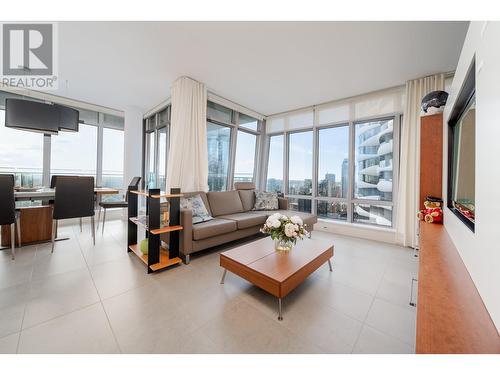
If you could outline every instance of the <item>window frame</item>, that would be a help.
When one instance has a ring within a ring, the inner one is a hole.
[[[291,130],[287,130],[287,118],[285,114],[285,130],[283,131],[265,134],[265,158],[263,172],[262,187],[266,187],[270,149],[271,136],[284,135],[283,160],[283,192],[286,198],[311,199],[312,214],[317,215],[317,208],[320,201],[345,203],[347,207],[347,220],[340,220],[323,217],[317,217],[321,220],[390,229],[394,228],[397,215],[395,202],[398,198],[400,150],[400,138],[402,119],[402,113],[397,112],[374,116],[352,119],[329,123],[319,125],[318,108],[313,108],[314,122],[310,127]],[[355,156],[355,127],[357,123],[393,119],[393,167],[392,200],[388,201],[360,199],[354,198]],[[319,130],[332,128],[349,126],[349,148],[348,193],[346,198],[326,197],[318,196],[319,150]],[[313,183],[311,196],[289,194],[289,154],[290,134],[301,132],[313,131],[313,158],[312,173]],[[366,223],[354,222],[354,204],[373,205],[384,205],[392,207],[392,226],[385,226]]]

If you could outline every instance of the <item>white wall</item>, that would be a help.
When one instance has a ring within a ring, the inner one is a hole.
[[[500,183],[499,151],[500,141],[500,22],[472,22],[469,27],[451,88],[450,95],[444,114],[446,124],[468,69],[475,54],[476,58],[476,157],[475,161],[476,175],[475,187],[476,213],[475,233],[469,230],[449,209],[445,209],[445,226],[460,254],[499,332],[500,332],[500,199],[498,199]],[[444,126],[444,154],[447,155],[447,126]],[[447,166],[444,165],[444,180],[446,185]],[[446,186],[442,194],[446,197]]]
[[[143,115],[140,109],[133,107],[125,108],[125,114],[124,123],[125,127],[124,132],[124,182],[127,187],[129,183],[134,176],[142,176],[142,151]]]

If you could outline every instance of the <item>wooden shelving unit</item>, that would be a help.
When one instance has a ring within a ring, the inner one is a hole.
[[[160,191],[160,189],[151,189],[147,191],[136,190],[136,187],[129,186],[128,225],[128,236],[127,251],[132,252],[147,265],[147,272],[150,273],[168,268],[182,262],[179,256],[179,233],[183,228],[180,224],[180,197],[183,196],[178,188],[172,188],[169,194]],[[169,203],[169,226],[164,227],[160,227],[160,198],[168,199]],[[148,239],[148,254],[146,255],[141,252],[137,239],[137,230],[140,228],[144,230]],[[146,215],[142,217],[138,216],[138,197],[146,197]],[[160,235],[164,233],[169,233],[169,242],[168,249],[161,247]]]
[[[182,261],[179,257],[173,258],[169,258],[169,251],[161,247],[160,248],[160,262],[156,264],[150,265],[152,272],[159,270],[181,263]],[[148,256],[143,254],[139,248],[139,245],[135,244],[136,245],[129,245],[129,249],[136,254],[138,258],[142,260],[148,266]]]

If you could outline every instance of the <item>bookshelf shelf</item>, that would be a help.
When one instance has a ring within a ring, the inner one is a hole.
[[[147,221],[148,219],[146,215],[142,215],[142,216],[135,217],[131,217],[128,219],[137,225],[142,227],[147,231],[148,231],[153,234],[160,234],[175,231],[183,230],[183,227],[179,225],[161,227],[157,229],[155,229],[149,230],[149,225],[148,227]]]
[[[160,250],[160,262],[150,265],[151,271],[156,271],[167,268],[174,265],[181,263],[183,261],[179,257],[169,258],[169,251],[161,247]],[[128,247],[142,262],[148,265],[148,255],[143,254],[140,249],[138,244],[133,244]]]
[[[134,194],[153,198],[157,199],[162,198],[178,198],[183,197],[183,194],[168,194],[164,192],[160,192],[157,194],[153,194],[149,195],[148,191],[140,190],[136,190],[132,191],[129,191]]]

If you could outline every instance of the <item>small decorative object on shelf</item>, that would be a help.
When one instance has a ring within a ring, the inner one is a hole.
[[[140,244],[140,249],[143,255],[148,255],[148,240],[147,238],[143,240],[142,240]]]
[[[288,217],[279,213],[275,213],[268,218],[260,231],[263,233],[270,234],[271,238],[275,241],[275,249],[278,251],[290,251],[296,243],[298,239],[303,239],[308,233],[306,229],[306,225],[299,216],[294,216]]]
[[[433,91],[423,97],[421,104],[421,108],[425,115],[430,115],[439,113],[443,112],[448,97],[448,93],[444,91]]]
[[[427,195],[424,205],[425,208],[421,210],[417,213],[417,217],[422,220],[428,223],[441,223],[443,220],[443,212],[441,206],[443,201],[439,198],[428,196]]]

